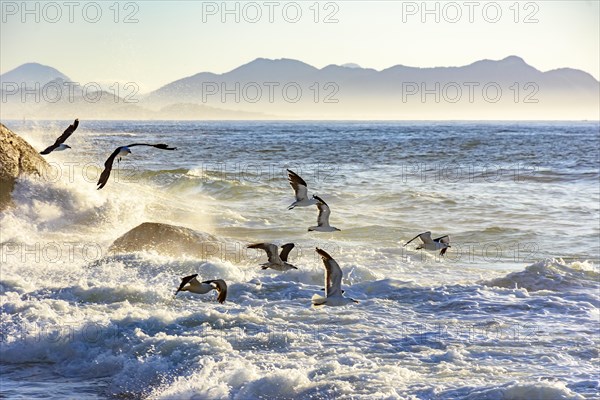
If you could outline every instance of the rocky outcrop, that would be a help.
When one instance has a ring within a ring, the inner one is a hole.
[[[11,202],[11,195],[16,179],[23,174],[43,175],[44,171],[48,168],[48,164],[30,144],[2,124],[0,124],[0,211],[6,208]]]
[[[145,222],[129,231],[114,241],[109,248],[109,252],[118,253],[144,251],[155,251],[161,254],[172,256],[180,256],[185,255],[203,259],[206,259],[211,256],[217,256],[220,249],[220,243],[217,238],[212,235],[183,227],[159,223]]]

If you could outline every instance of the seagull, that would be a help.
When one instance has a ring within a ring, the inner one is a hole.
[[[329,207],[319,196],[313,195],[313,199],[316,200],[316,204],[318,208],[319,212],[317,220],[318,225],[309,227],[307,231],[329,232],[340,231],[340,229],[333,227],[329,225],[329,217],[331,212]]]
[[[289,206],[288,211],[296,207],[304,207],[313,205],[318,202],[313,198],[308,198],[307,189],[307,185],[305,181],[298,175],[294,172],[287,168],[288,175],[288,179],[291,186],[295,192],[296,201]]]
[[[316,251],[321,257],[326,270],[325,277],[325,298],[315,294],[312,299],[312,304],[316,306],[321,305],[340,306],[352,303],[358,303],[358,301],[343,296],[343,292],[341,289],[342,271],[337,263],[328,253],[321,249],[316,248]]]
[[[169,147],[165,144],[154,144],[136,143],[125,146],[117,147],[105,162],[104,165],[104,169],[100,176],[98,183],[98,190],[102,189],[107,183],[112,169],[113,163],[117,156],[119,162],[122,156],[123,157],[131,153],[130,147],[139,146],[149,146],[164,150],[175,150],[178,148]]]
[[[204,281],[202,282],[198,281],[197,278],[198,274],[192,274],[194,275],[187,276],[183,278],[179,287],[175,293],[175,297],[180,291],[188,291],[194,293],[201,294],[205,294],[215,289],[218,293],[217,299],[219,303],[224,303],[226,299],[227,293],[227,285],[225,281],[221,279]]]
[[[260,249],[264,250],[268,256],[268,262],[261,264],[263,270],[269,268],[279,271],[286,271],[292,269],[299,269],[293,265],[292,265],[287,262],[288,255],[294,247],[294,243],[288,243],[280,247],[282,248],[281,252],[278,255],[278,249],[277,245],[270,243],[259,243],[248,245],[247,248]]]
[[[441,250],[439,254],[443,257],[447,250],[447,249],[451,247],[449,243],[449,236],[447,235],[433,239],[431,237],[431,232],[427,231],[416,236],[402,246],[405,246],[414,240],[418,238],[423,242],[415,249],[424,249],[434,251]]]
[[[79,120],[75,119],[73,124],[69,125],[69,127],[64,131],[62,135],[57,138],[54,144],[48,147],[39,154],[45,155],[49,154],[53,151],[61,151],[72,148],[64,143],[67,139],[77,128],[79,124]]]

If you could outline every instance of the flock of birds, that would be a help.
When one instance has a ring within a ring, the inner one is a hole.
[[[318,210],[317,225],[309,227],[307,231],[326,232],[333,232],[341,230],[330,225],[329,220],[331,212],[330,208],[324,200],[316,195],[308,196],[308,184],[297,174],[293,171],[288,169],[288,180],[295,193],[295,201],[289,206],[288,211],[298,207],[306,207],[316,205]],[[343,275],[339,264],[324,250],[316,248],[317,254],[321,257],[325,270],[325,297],[314,295],[311,303],[316,306],[324,305],[333,306],[339,306],[359,302],[351,298],[344,296],[344,291],[340,288]],[[248,248],[265,250],[268,258],[267,262],[260,264],[263,269],[272,269],[278,271],[286,271],[298,268],[288,262],[288,255],[295,245],[291,243],[283,244],[280,253],[277,245],[270,243],[255,243],[247,246]],[[205,294],[214,290],[218,293],[217,300],[221,303],[225,302],[227,295],[227,283],[221,279],[202,281],[198,281],[198,273],[181,278],[181,283],[176,291],[175,296],[182,291],[186,291],[198,294]],[[164,150],[177,150],[164,144],[135,143],[129,145],[117,147],[104,163],[104,167],[97,184],[97,190],[101,189],[107,184],[115,159],[119,163],[121,158],[131,153],[130,147],[141,146],[149,146]],[[433,251],[439,251],[442,257],[451,246],[448,235],[432,239],[430,231],[417,235],[402,246],[405,246],[418,238],[421,243],[415,248]],[[54,143],[39,154],[47,155],[55,151],[61,151],[72,148],[64,143],[73,133],[79,125],[79,119],[73,122]]]

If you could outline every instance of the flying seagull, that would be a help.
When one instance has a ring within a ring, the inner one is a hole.
[[[316,200],[316,204],[319,211],[317,221],[318,225],[309,227],[308,230],[309,231],[329,232],[340,231],[340,229],[333,227],[329,225],[329,217],[331,212],[329,207],[324,200],[314,194],[312,199]]]
[[[315,294],[312,299],[312,305],[319,305],[340,306],[352,303],[358,303],[358,301],[343,296],[343,292],[341,289],[342,271],[337,263],[328,253],[321,249],[316,248],[316,251],[321,257],[326,270],[325,275],[325,298]]]
[[[104,163],[104,169],[100,176],[98,183],[98,190],[104,187],[108,181],[112,168],[115,158],[119,157],[119,162],[122,156],[123,157],[131,153],[130,148],[136,146],[149,146],[164,150],[175,150],[178,148],[169,147],[165,144],[154,144],[136,143],[116,148],[113,152]]]
[[[45,155],[49,154],[53,151],[60,151],[65,150],[71,147],[63,143],[67,140],[67,139],[77,128],[79,124],[79,120],[75,119],[73,124],[69,125],[69,127],[64,131],[62,135],[57,138],[54,144],[48,147],[39,154]]]
[[[188,291],[194,293],[201,294],[205,294],[213,290],[217,291],[218,295],[217,299],[219,303],[224,303],[226,299],[227,295],[227,285],[225,281],[221,279],[204,281],[202,282],[198,281],[197,278],[198,274],[192,274],[194,275],[187,276],[183,278],[179,287],[175,293],[175,297],[180,291]]]
[[[404,246],[408,245],[409,243],[418,238],[423,242],[415,249],[424,249],[434,251],[441,250],[439,254],[443,257],[446,252],[448,248],[450,248],[449,236],[447,235],[433,239],[431,237],[431,232],[427,231],[416,236],[403,245]]]
[[[270,243],[258,243],[248,245],[247,248],[260,249],[264,250],[268,256],[268,262],[261,264],[263,270],[269,268],[279,271],[286,271],[292,269],[299,269],[291,264],[287,262],[288,255],[294,247],[294,243],[288,243],[280,247],[282,248],[281,252],[278,255],[278,249],[277,245]]]
[[[295,193],[296,201],[291,204],[288,208],[288,211],[296,207],[304,207],[316,204],[316,200],[313,198],[308,198],[307,185],[305,181],[298,175],[294,172],[287,168],[289,182]]]

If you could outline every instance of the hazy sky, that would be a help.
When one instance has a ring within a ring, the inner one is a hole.
[[[427,1],[295,1],[254,1],[196,2],[189,1],[89,2],[31,2],[1,1],[2,21],[0,29],[0,71],[4,73],[26,62],[37,62],[54,67],[78,82],[136,82],[143,91],[152,90],[172,81],[203,71],[223,73],[258,57],[298,59],[320,68],[330,64],[355,63],[380,70],[398,64],[424,67],[465,65],[480,59],[501,59],[509,55],[517,55],[541,71],[564,67],[583,69],[598,79],[600,74],[599,1]]]

